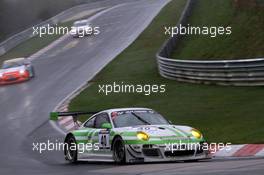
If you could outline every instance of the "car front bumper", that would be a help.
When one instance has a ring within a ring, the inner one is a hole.
[[[209,151],[197,148],[188,150],[168,150],[166,146],[167,145],[150,145],[152,146],[147,148],[145,145],[126,145],[126,162],[134,163],[135,162],[159,162],[180,161],[197,160],[210,159],[211,157]]]
[[[28,76],[26,77],[20,77],[13,80],[0,80],[0,85],[6,85],[11,84],[18,83],[26,81],[27,81],[31,78]]]

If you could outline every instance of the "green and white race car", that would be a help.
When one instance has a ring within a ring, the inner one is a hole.
[[[205,141],[202,134],[196,129],[186,126],[174,125],[152,109],[142,108],[122,108],[118,109],[111,109],[96,113],[83,123],[79,129],[67,133],[64,143],[64,152],[66,160],[72,163],[79,161],[113,161],[119,163],[152,162],[171,161],[195,161],[210,158],[209,153],[210,152],[203,149],[203,145]],[[55,112],[51,114],[51,119],[57,120],[59,116],[68,116],[70,115],[76,118],[76,116],[86,114],[85,112],[67,112],[65,113]]]

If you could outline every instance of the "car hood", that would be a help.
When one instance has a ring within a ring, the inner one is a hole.
[[[4,74],[3,73],[13,72],[17,71],[24,70],[26,69],[24,65],[22,66],[20,66],[6,69],[0,69],[0,73]]]
[[[126,127],[121,128],[117,128],[113,129],[117,132],[121,132],[119,133],[126,135],[126,133],[131,133],[135,132],[136,133],[141,131],[146,133],[151,137],[173,137],[186,138],[190,138],[191,136],[191,131],[193,128],[187,126],[171,125],[144,125],[144,126]]]

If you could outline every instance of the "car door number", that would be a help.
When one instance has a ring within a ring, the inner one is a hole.
[[[110,132],[108,131],[100,131],[98,135],[99,139],[99,147],[102,149],[106,149],[110,148],[110,142],[109,144],[110,136]]]

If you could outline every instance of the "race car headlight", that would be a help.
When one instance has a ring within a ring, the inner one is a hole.
[[[0,78],[3,78],[3,74],[1,72],[0,74]]]
[[[143,132],[139,132],[138,131],[137,136],[138,139],[146,141],[149,140],[149,135],[147,133]]]
[[[193,136],[197,139],[201,139],[202,137],[202,136],[201,132],[195,129],[192,129],[191,132],[192,136]]]
[[[20,70],[19,72],[20,74],[24,74],[25,72],[25,70]]]

